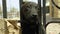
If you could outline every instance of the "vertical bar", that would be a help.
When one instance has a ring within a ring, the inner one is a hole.
[[[44,34],[46,34],[46,28],[45,30],[46,20],[46,0],[43,0],[43,22],[44,30]]]
[[[23,0],[19,0],[20,12],[20,21],[22,21],[22,4]]]
[[[43,24],[45,27],[46,23],[46,5],[45,7],[46,4],[46,0],[43,0]]]
[[[22,20],[22,4],[23,0],[19,0],[19,4],[20,10],[20,24]],[[22,31],[20,30],[19,34],[22,34]],[[20,29],[22,27],[21,25]]]
[[[7,9],[6,4],[6,0],[2,0],[3,10],[3,18],[7,18]]]
[[[41,0],[38,0],[39,9],[38,14],[39,20],[38,18],[39,22],[39,29],[38,27],[39,31],[38,29],[39,33],[37,34],[44,34],[44,32],[42,24],[42,16],[41,5]]]
[[[39,30],[38,34],[42,34],[42,30],[41,25],[42,21],[41,23],[41,0],[38,0],[39,9],[38,13],[39,21],[39,25],[38,32]]]
[[[7,18],[7,9],[6,4],[6,0],[2,0],[3,12],[3,18]],[[5,25],[4,29],[5,27],[5,34],[8,34],[9,33],[7,27],[7,23],[5,21],[4,25]]]

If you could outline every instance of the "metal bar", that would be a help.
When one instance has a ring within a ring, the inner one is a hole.
[[[39,33],[37,34],[45,34],[42,24],[42,15],[41,4],[41,0],[38,0],[39,10],[38,14],[39,20]]]
[[[43,0],[43,24],[45,27],[46,23],[46,5],[45,7],[46,4],[46,0]]]
[[[41,22],[42,24],[41,19],[41,0],[38,0],[39,10],[38,12],[39,22],[38,34],[42,34],[42,29],[41,24],[42,26]]]
[[[60,23],[60,21],[51,21],[49,22],[45,25],[45,29],[49,24],[54,23]]]
[[[20,19],[22,15],[21,11],[22,13],[22,4],[23,0],[19,0],[20,10]]]
[[[43,24],[44,30],[44,34],[46,34],[46,27],[45,29],[46,21],[46,0],[43,0]]]
[[[7,9],[6,4],[6,0],[2,0],[3,12],[3,18],[7,18]],[[5,30],[6,28],[5,33],[6,34],[8,34],[7,23],[3,24],[5,25]]]
[[[6,0],[2,0],[3,10],[3,18],[7,18],[7,9],[6,4]]]
[[[22,12],[21,14],[22,10],[22,4],[23,0],[19,0],[19,4],[20,10],[20,24],[22,20]],[[19,33],[21,34],[21,32],[22,34],[21,29]],[[21,28],[21,27],[20,26],[20,28]]]

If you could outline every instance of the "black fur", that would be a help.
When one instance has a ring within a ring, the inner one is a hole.
[[[37,15],[38,9],[38,5],[36,3],[30,2],[23,2],[22,7],[22,12],[21,10],[22,16],[21,22],[22,30],[22,34],[37,34],[38,30],[38,18],[37,20],[38,13]],[[33,11],[32,9],[33,7]],[[34,12],[35,12],[35,13],[34,14]]]

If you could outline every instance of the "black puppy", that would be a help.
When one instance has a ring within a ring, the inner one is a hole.
[[[22,34],[36,34],[38,32],[36,32],[38,28],[38,24],[37,26],[38,21],[37,17],[38,13],[37,15],[38,9],[38,5],[36,3],[32,2],[23,2],[22,7],[21,15],[22,17],[21,22],[22,30]]]

